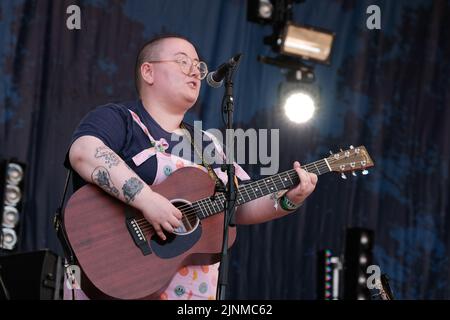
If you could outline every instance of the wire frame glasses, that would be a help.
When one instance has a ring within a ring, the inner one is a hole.
[[[178,64],[180,68],[183,73],[190,76],[193,75],[194,69],[195,68],[197,69],[198,73],[194,74],[197,79],[202,80],[207,76],[208,72],[208,69],[206,63],[202,61],[194,61],[189,57],[185,55],[181,56],[176,58],[177,59],[169,60],[158,60],[148,61],[146,62],[151,63],[176,62]]]

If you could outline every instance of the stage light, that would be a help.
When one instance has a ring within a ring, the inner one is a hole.
[[[252,22],[263,24],[271,23],[273,19],[274,11],[274,4],[269,0],[248,0],[247,5],[247,19]]]
[[[25,165],[14,160],[5,160],[0,162],[0,200],[3,200],[1,208],[2,218],[2,226],[0,234],[0,248],[6,250],[14,250],[18,241],[18,237],[17,237],[19,225],[20,215],[23,206],[24,174]]]
[[[310,120],[312,117],[316,108],[314,100],[308,94],[301,92],[296,92],[290,94],[286,99],[284,106],[285,113],[289,120],[296,123],[304,123]]]
[[[15,206],[21,199],[21,193],[20,189],[16,186],[12,185],[6,185],[5,200],[4,200],[6,205]]]
[[[13,229],[4,227],[2,228],[1,243],[1,248],[8,250],[13,250],[15,247],[17,243],[17,237],[16,233]]]
[[[259,0],[259,4],[258,12],[260,17],[264,19],[269,19],[272,17],[273,11],[273,6],[270,0]]]
[[[340,258],[332,255],[332,251],[329,249],[318,251],[317,268],[317,298],[320,300],[335,300],[339,299],[340,281],[340,275],[342,268],[342,264]]]
[[[366,234],[362,233],[364,234],[361,235],[360,242],[362,245],[366,245],[367,244],[369,240]]]
[[[3,215],[2,226],[10,228],[15,228],[19,220],[19,214],[16,208],[11,206],[5,206],[4,208]]]
[[[330,62],[331,52],[335,35],[333,33],[326,31],[322,31],[316,28],[295,25],[289,21],[285,26],[281,38],[278,39],[278,44],[280,48],[280,53],[287,55],[295,56],[307,60],[312,60],[327,64]]]
[[[15,163],[9,163],[7,167],[7,181],[5,181],[9,184],[18,185],[22,179],[23,177],[23,170],[21,166]]]
[[[359,259],[359,263],[362,265],[368,264],[367,263],[367,257],[365,255],[361,255]]]
[[[368,266],[372,264],[373,256],[373,231],[361,228],[351,228],[347,230],[346,236],[344,262],[344,299],[361,300],[367,300],[371,298],[371,294],[367,286],[367,280],[368,276],[367,271]]]
[[[358,279],[358,283],[361,285],[364,285],[366,283],[366,279],[365,275],[360,275]]]
[[[318,88],[315,85],[298,81],[288,81],[281,83],[279,93],[280,105],[285,113],[286,117],[291,121],[298,124],[304,123],[310,120],[314,115],[318,106],[319,100]]]

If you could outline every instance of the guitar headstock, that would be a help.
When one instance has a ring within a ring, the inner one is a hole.
[[[353,175],[356,175],[355,171],[359,170],[363,170],[362,173],[363,175],[368,174],[367,168],[374,166],[374,164],[365,147],[363,146],[355,147],[351,146],[348,150],[343,151],[342,148],[339,153],[333,154],[326,159],[332,171],[341,173],[342,178],[346,179],[345,172],[352,172]]]

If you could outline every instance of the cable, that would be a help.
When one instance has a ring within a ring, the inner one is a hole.
[[[1,273],[1,264],[0,266],[0,283],[4,296],[6,300],[11,300],[10,297],[9,292],[6,287],[3,281],[3,279]]]

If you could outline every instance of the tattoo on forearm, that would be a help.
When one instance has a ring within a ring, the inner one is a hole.
[[[125,199],[127,203],[132,202],[137,194],[141,191],[144,185],[143,184],[140,180],[134,177],[131,178],[125,181],[125,183],[122,188],[123,194]]]
[[[111,194],[118,197],[119,195],[119,191],[113,184],[111,180],[110,175],[107,169],[104,167],[98,166],[100,167],[95,168],[91,176],[92,181],[101,187],[102,189]]]
[[[103,147],[99,147],[96,149],[95,158],[103,158],[103,161],[104,159],[106,166],[107,164],[109,169],[113,166],[116,166],[121,162],[120,159],[112,150],[105,146],[101,146]]]

